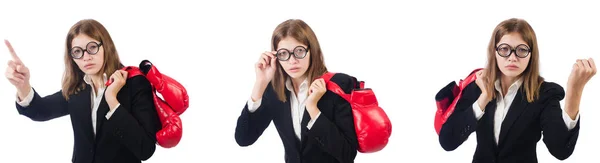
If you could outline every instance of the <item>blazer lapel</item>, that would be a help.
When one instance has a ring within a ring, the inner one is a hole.
[[[528,102],[524,99],[525,97],[522,92],[523,92],[523,89],[519,89],[513,101],[505,118],[503,122],[502,123],[499,138],[500,139],[498,144],[501,145],[507,134],[510,131],[511,127],[521,114],[526,108],[528,104]]]
[[[291,114],[291,104],[289,100],[289,99],[285,101],[287,102],[279,102],[282,106],[281,114],[280,116],[282,117],[281,120],[283,124],[282,130],[283,129],[286,136],[290,138],[291,141],[295,141],[292,143],[296,146],[294,147],[299,150],[300,145],[300,140],[296,137],[293,124],[293,120]],[[290,97],[291,92],[285,89],[286,97]]]
[[[70,101],[72,101],[71,105],[73,105],[73,112],[77,112],[76,117],[81,120],[80,124],[84,133],[90,142],[93,142],[94,138],[93,127],[91,117],[92,116],[91,111],[91,87],[86,85],[86,86],[83,90],[76,94],[77,95],[72,96]]]
[[[108,105],[104,97],[104,95],[101,100],[100,104],[97,111],[96,120],[97,120],[96,125],[96,136],[100,135],[103,124],[106,120],[105,115],[108,113],[109,109]]]
[[[301,139],[303,149],[304,147],[305,146],[307,141],[306,141],[308,129],[307,127],[308,123],[310,120],[310,116],[307,110],[304,107],[304,111],[301,123]]]

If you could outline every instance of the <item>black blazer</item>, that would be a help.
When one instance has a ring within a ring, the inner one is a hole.
[[[262,134],[264,130],[268,127],[272,120],[282,140],[285,150],[285,163],[352,163],[357,153],[357,148],[358,144],[354,127],[354,121],[350,104],[341,97],[330,91],[326,92],[317,104],[321,114],[315,122],[309,131],[306,126],[311,117],[306,110],[303,115],[301,135],[303,141],[299,141],[294,132],[291,115],[291,105],[289,101],[283,102],[278,100],[276,94],[270,84],[269,84],[262,98],[261,106],[253,113],[249,113],[247,103],[238,119],[235,134],[235,139],[240,146],[248,146],[253,144]],[[353,89],[355,79],[345,74],[340,73],[333,76],[331,81],[335,82],[348,93]],[[288,98],[291,92],[286,90],[286,94]]]
[[[477,147],[472,162],[477,163],[537,163],[536,146],[543,134],[543,141],[551,154],[559,160],[567,159],[572,153],[574,149],[578,138],[579,130],[579,123],[578,121],[576,127],[569,131],[562,117],[562,110],[559,102],[564,98],[565,93],[562,87],[556,83],[548,82],[544,82],[541,86],[538,99],[531,103],[527,102],[523,85],[519,90],[501,126],[501,132],[499,137],[498,146],[496,143],[493,129],[494,123],[494,116],[496,108],[496,101],[494,100],[487,104],[483,117],[477,122],[472,107],[482,92],[474,81],[463,90],[463,96],[458,102],[454,112],[448,119],[446,123],[442,126],[439,137],[440,144],[446,151],[452,151],[462,144],[469,136],[472,132],[477,131]]]
[[[152,89],[148,80],[142,76],[137,76],[127,80],[117,96],[120,105],[110,118],[110,120],[106,120],[105,116],[109,109],[108,104],[103,97],[97,112],[97,130],[94,136],[91,117],[91,87],[87,84],[85,89],[74,95],[69,96],[69,100],[65,100],[60,91],[48,96],[41,97],[36,91],[33,99],[28,107],[25,108],[16,103],[19,114],[26,116],[35,121],[46,121],[67,115],[70,115],[73,129],[74,139],[74,147],[73,151],[72,162],[77,163],[133,163],[148,159],[154,154],[156,141],[155,134],[162,128],[153,102]]]

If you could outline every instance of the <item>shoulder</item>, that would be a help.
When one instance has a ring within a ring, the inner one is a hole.
[[[126,85],[134,89],[151,89],[151,85],[149,81],[146,77],[142,75],[138,75],[138,76],[131,77],[126,80]]]
[[[349,93],[357,86],[358,82],[358,81],[355,77],[345,73],[335,73],[335,75],[331,78],[331,82],[333,82],[335,83],[347,93]]]
[[[544,81],[541,85],[539,91],[539,99],[542,100],[546,100],[550,98],[554,98],[560,100],[561,100],[564,98],[565,94],[563,87],[558,84],[557,83]]]

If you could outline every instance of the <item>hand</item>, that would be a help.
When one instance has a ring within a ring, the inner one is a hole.
[[[31,88],[31,86],[29,81],[30,77],[30,74],[29,70],[20,59],[16,54],[12,46],[8,40],[5,40],[5,44],[9,50],[11,54],[12,60],[9,60],[7,70],[6,68],[5,76],[9,81],[12,84],[17,88],[19,98],[22,99],[28,94]]]
[[[116,98],[117,95],[121,88],[126,84],[126,80],[128,75],[128,72],[123,70],[117,70],[111,75],[109,79],[109,80],[113,82],[106,88],[105,94],[105,98],[111,110],[114,110],[116,105],[119,103]]]
[[[488,96],[486,84],[486,78],[485,69],[479,70],[481,71],[476,72],[476,79],[475,81],[477,85],[481,90],[481,93],[477,101],[478,101],[478,104],[483,112],[488,102],[492,100]]]
[[[596,74],[597,70],[594,62],[592,58],[588,59],[578,59],[574,65],[571,73],[569,77],[568,82],[567,84],[568,88],[573,88],[577,90],[582,90],[587,82]]]
[[[263,53],[262,53],[260,58],[258,62],[257,62],[255,66],[256,78],[257,82],[261,82],[268,83],[272,80],[276,69],[276,55],[275,57],[276,52],[265,52]]]
[[[317,104],[320,99],[324,94],[326,91],[326,85],[324,79],[320,78],[313,81],[309,89],[309,94],[307,99],[306,100],[306,106],[307,110],[311,116],[311,118],[317,115],[319,111],[317,107]]]

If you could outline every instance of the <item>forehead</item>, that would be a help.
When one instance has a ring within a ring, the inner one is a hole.
[[[523,44],[527,45],[527,44],[523,39],[521,34],[514,32],[510,33],[509,33],[503,36],[502,37],[498,43],[498,45],[504,43],[505,43],[511,46],[517,46],[521,44]]]
[[[75,36],[71,42],[71,47],[79,46],[80,47],[85,47],[88,43],[93,41],[95,42],[99,42],[99,41],[92,38],[84,34],[80,34],[76,36]]]
[[[302,46],[306,47],[307,46],[302,43],[301,43],[297,40],[291,37],[286,37],[279,41],[278,46],[277,44],[278,49],[283,49],[283,48],[291,50],[298,46]]]

